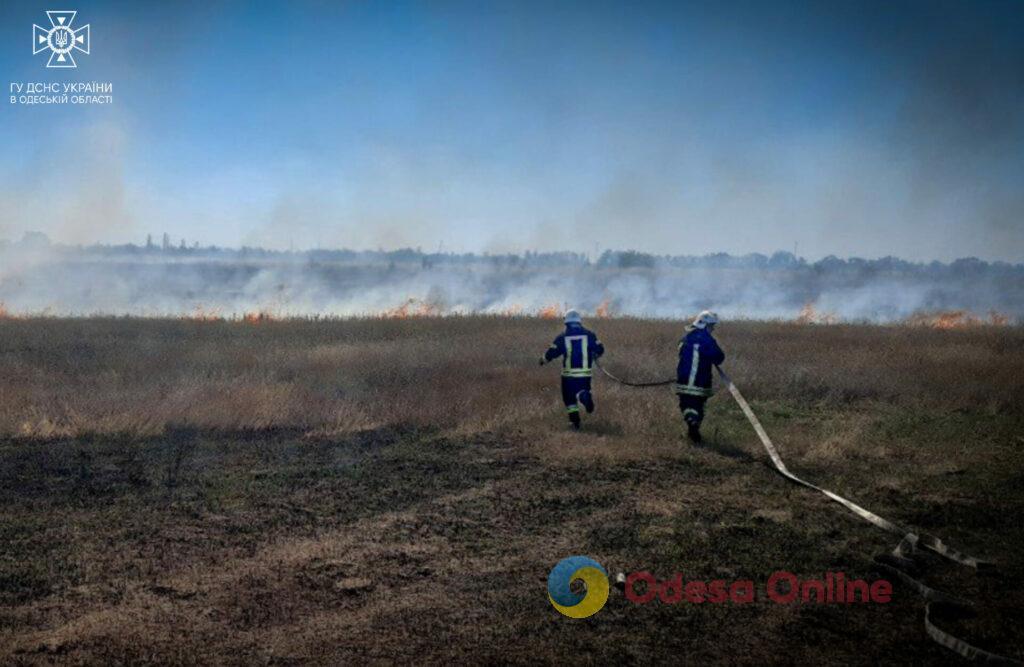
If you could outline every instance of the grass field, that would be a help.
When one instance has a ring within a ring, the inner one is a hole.
[[[563,617],[547,602],[546,579],[552,565],[568,555],[587,554],[613,572],[642,570],[694,579],[764,579],[783,568],[808,579],[833,570],[868,579],[884,577],[871,558],[892,549],[896,540],[815,493],[789,484],[774,472],[743,415],[725,391],[710,400],[703,447],[688,445],[669,389],[632,389],[595,378],[598,410],[577,434],[566,430],[556,369],[535,362],[561,327],[557,322],[530,318],[439,318],[245,322],[117,319],[0,319],[0,664],[153,662],[255,664],[445,661],[590,662],[669,660],[740,662],[946,662],[956,656],[926,638],[920,598],[898,584],[892,603],[859,605],[774,604],[762,598],[750,605],[634,605],[614,590],[604,610],[583,621]],[[924,574],[928,584],[983,603],[975,617],[938,617],[938,625],[988,649],[1023,659],[1024,548],[1024,328],[979,326],[960,329],[727,322],[718,333],[732,375],[775,440],[792,470],[893,520],[939,535],[958,548],[999,563],[994,574],[981,574],[935,561]],[[606,367],[628,379],[659,379],[673,375],[680,323],[613,319],[590,322],[607,347]]]

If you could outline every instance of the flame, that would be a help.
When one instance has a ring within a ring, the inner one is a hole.
[[[424,317],[439,316],[443,314],[439,305],[427,302],[413,298],[409,298],[402,304],[394,308],[381,312],[379,317],[388,318],[403,319],[411,317]]]
[[[937,314],[933,321],[929,324],[935,328],[942,329],[947,329],[960,328],[980,324],[980,320],[972,314],[965,311],[950,311]]]
[[[612,311],[609,297],[605,297],[603,301],[596,307],[595,313],[596,317],[601,318],[605,318],[612,317]]]
[[[925,326],[933,328],[946,330],[987,325],[992,326],[1006,326],[1010,324],[1010,317],[995,310],[990,311],[987,319],[966,310],[953,310],[949,311],[927,312],[916,313],[905,320],[905,324],[913,326]]]
[[[31,317],[52,317],[51,309],[49,307],[36,313],[30,314],[26,313],[20,314],[16,314],[7,308],[4,302],[0,302],[0,320],[20,320],[27,319]]]
[[[552,303],[539,309],[537,313],[538,317],[545,319],[556,319],[560,318],[562,309],[560,305],[556,303]]]
[[[801,324],[835,324],[838,320],[837,316],[833,313],[820,313],[815,307],[813,302],[807,302],[801,309],[795,321]]]
[[[924,326],[943,330],[963,328],[978,325],[982,323],[980,319],[968,311],[964,310],[953,310],[929,313],[925,312],[915,313],[906,319],[905,323],[912,326]]]
[[[242,321],[249,324],[257,324],[272,321],[276,318],[268,311],[261,310],[259,311],[250,311],[243,314]]]
[[[923,312],[916,313],[908,317],[904,323],[913,326],[922,326],[939,329],[956,329],[980,324],[980,320],[972,314],[964,310],[953,310],[930,313]]]

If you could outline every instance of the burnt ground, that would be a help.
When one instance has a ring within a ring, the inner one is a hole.
[[[925,637],[922,604],[913,592],[898,584],[890,604],[829,605],[772,603],[762,593],[754,604],[633,604],[614,589],[605,609],[587,620],[564,619],[546,601],[546,575],[556,561],[578,552],[593,556],[611,572],[647,570],[663,578],[680,570],[686,579],[751,579],[761,588],[771,571],[786,570],[810,579],[831,570],[866,579],[891,578],[871,560],[896,542],[819,495],[784,482],[754,449],[731,444],[721,433],[700,449],[679,442],[654,460],[591,457],[584,434],[567,436],[562,452],[549,458],[529,444],[484,433],[460,438],[420,429],[389,428],[323,440],[284,430],[227,433],[184,428],[150,440],[72,439],[43,443],[5,442],[1,448],[4,553],[0,581],[5,662],[211,662],[236,664],[350,661],[638,661],[676,659],[740,662],[947,660],[952,656]],[[987,604],[974,619],[951,617],[942,625],[984,646],[1019,654],[1020,594],[1024,573],[1010,556],[1021,543],[1019,473],[995,475],[980,492],[973,472],[955,469],[908,482],[898,493],[864,467],[836,476],[812,469],[801,471],[857,490],[864,504],[942,535],[971,552],[1005,558],[996,574],[981,575],[931,559],[928,582]]]
[[[892,577],[872,560],[898,541],[814,492],[777,476],[737,406],[723,392],[710,401],[704,447],[686,443],[671,396],[662,390],[633,390],[595,380],[599,409],[579,435],[565,431],[551,376],[533,368],[520,385],[500,384],[507,367],[479,366],[454,380],[478,382],[468,403],[427,401],[419,396],[370,394],[372,402],[404,400],[407,407],[376,423],[302,424],[289,415],[249,428],[200,417],[124,428],[134,414],[131,386],[149,387],[173,375],[140,375],[132,384],[108,374],[125,403],[73,423],[42,412],[51,396],[66,416],[74,411],[78,375],[94,351],[46,369],[57,382],[20,399],[9,391],[2,398],[42,406],[0,438],[0,664],[161,663],[275,664],[375,662],[609,662],[694,661],[740,663],[945,663],[957,657],[926,637],[921,598],[898,582],[890,604],[778,604],[767,600],[762,588],[772,571],[787,570],[809,580],[832,570],[868,580]],[[896,355],[922,368],[900,379],[921,388],[916,395],[878,396],[852,381],[841,393],[807,383],[817,373],[814,360],[780,386],[743,363],[744,338],[728,341],[740,354],[735,375],[793,471],[889,518],[940,536],[959,549],[997,561],[995,572],[981,573],[925,557],[921,577],[932,586],[978,602],[974,616],[936,609],[936,623],[981,647],[1023,659],[1024,570],[1021,566],[1024,424],[1019,408],[968,383],[961,390],[977,399],[952,405],[922,379],[976,341],[965,336],[944,339],[956,354]],[[545,579],[556,562],[574,553],[591,556],[610,572],[647,570],[662,578],[681,571],[687,580],[752,579],[760,590],[752,604],[633,604],[615,589],[603,610],[582,621],[563,617],[548,603]],[[51,343],[16,339],[7,331],[4,364],[28,388],[40,366],[17,361]],[[476,417],[468,412],[493,399],[507,411]],[[345,392],[367,391],[353,365]],[[1017,353],[1001,338],[992,338],[992,355]],[[495,398],[488,393],[497,385],[515,391]],[[425,393],[447,390],[440,377]],[[161,389],[174,396],[180,377]],[[209,371],[209,383],[225,377]]]

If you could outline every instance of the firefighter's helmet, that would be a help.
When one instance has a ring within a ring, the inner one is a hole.
[[[699,329],[705,329],[718,323],[719,319],[716,313],[706,310],[700,313],[695,319],[692,324],[693,327]]]

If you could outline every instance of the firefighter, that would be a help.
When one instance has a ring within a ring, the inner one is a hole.
[[[686,332],[679,344],[679,358],[675,390],[679,398],[679,407],[688,428],[688,437],[694,444],[702,441],[700,426],[704,416],[704,404],[712,394],[712,366],[724,363],[725,355],[711,334],[719,320],[715,313],[705,310],[686,328]]]
[[[564,314],[565,331],[557,336],[551,346],[540,359],[540,366],[562,356],[561,386],[562,396],[571,426],[575,430],[579,430],[581,421],[579,404],[582,404],[588,413],[592,413],[595,408],[593,396],[591,391],[592,369],[593,364],[604,352],[604,348],[595,334],[584,327],[579,312],[571,309]]]

